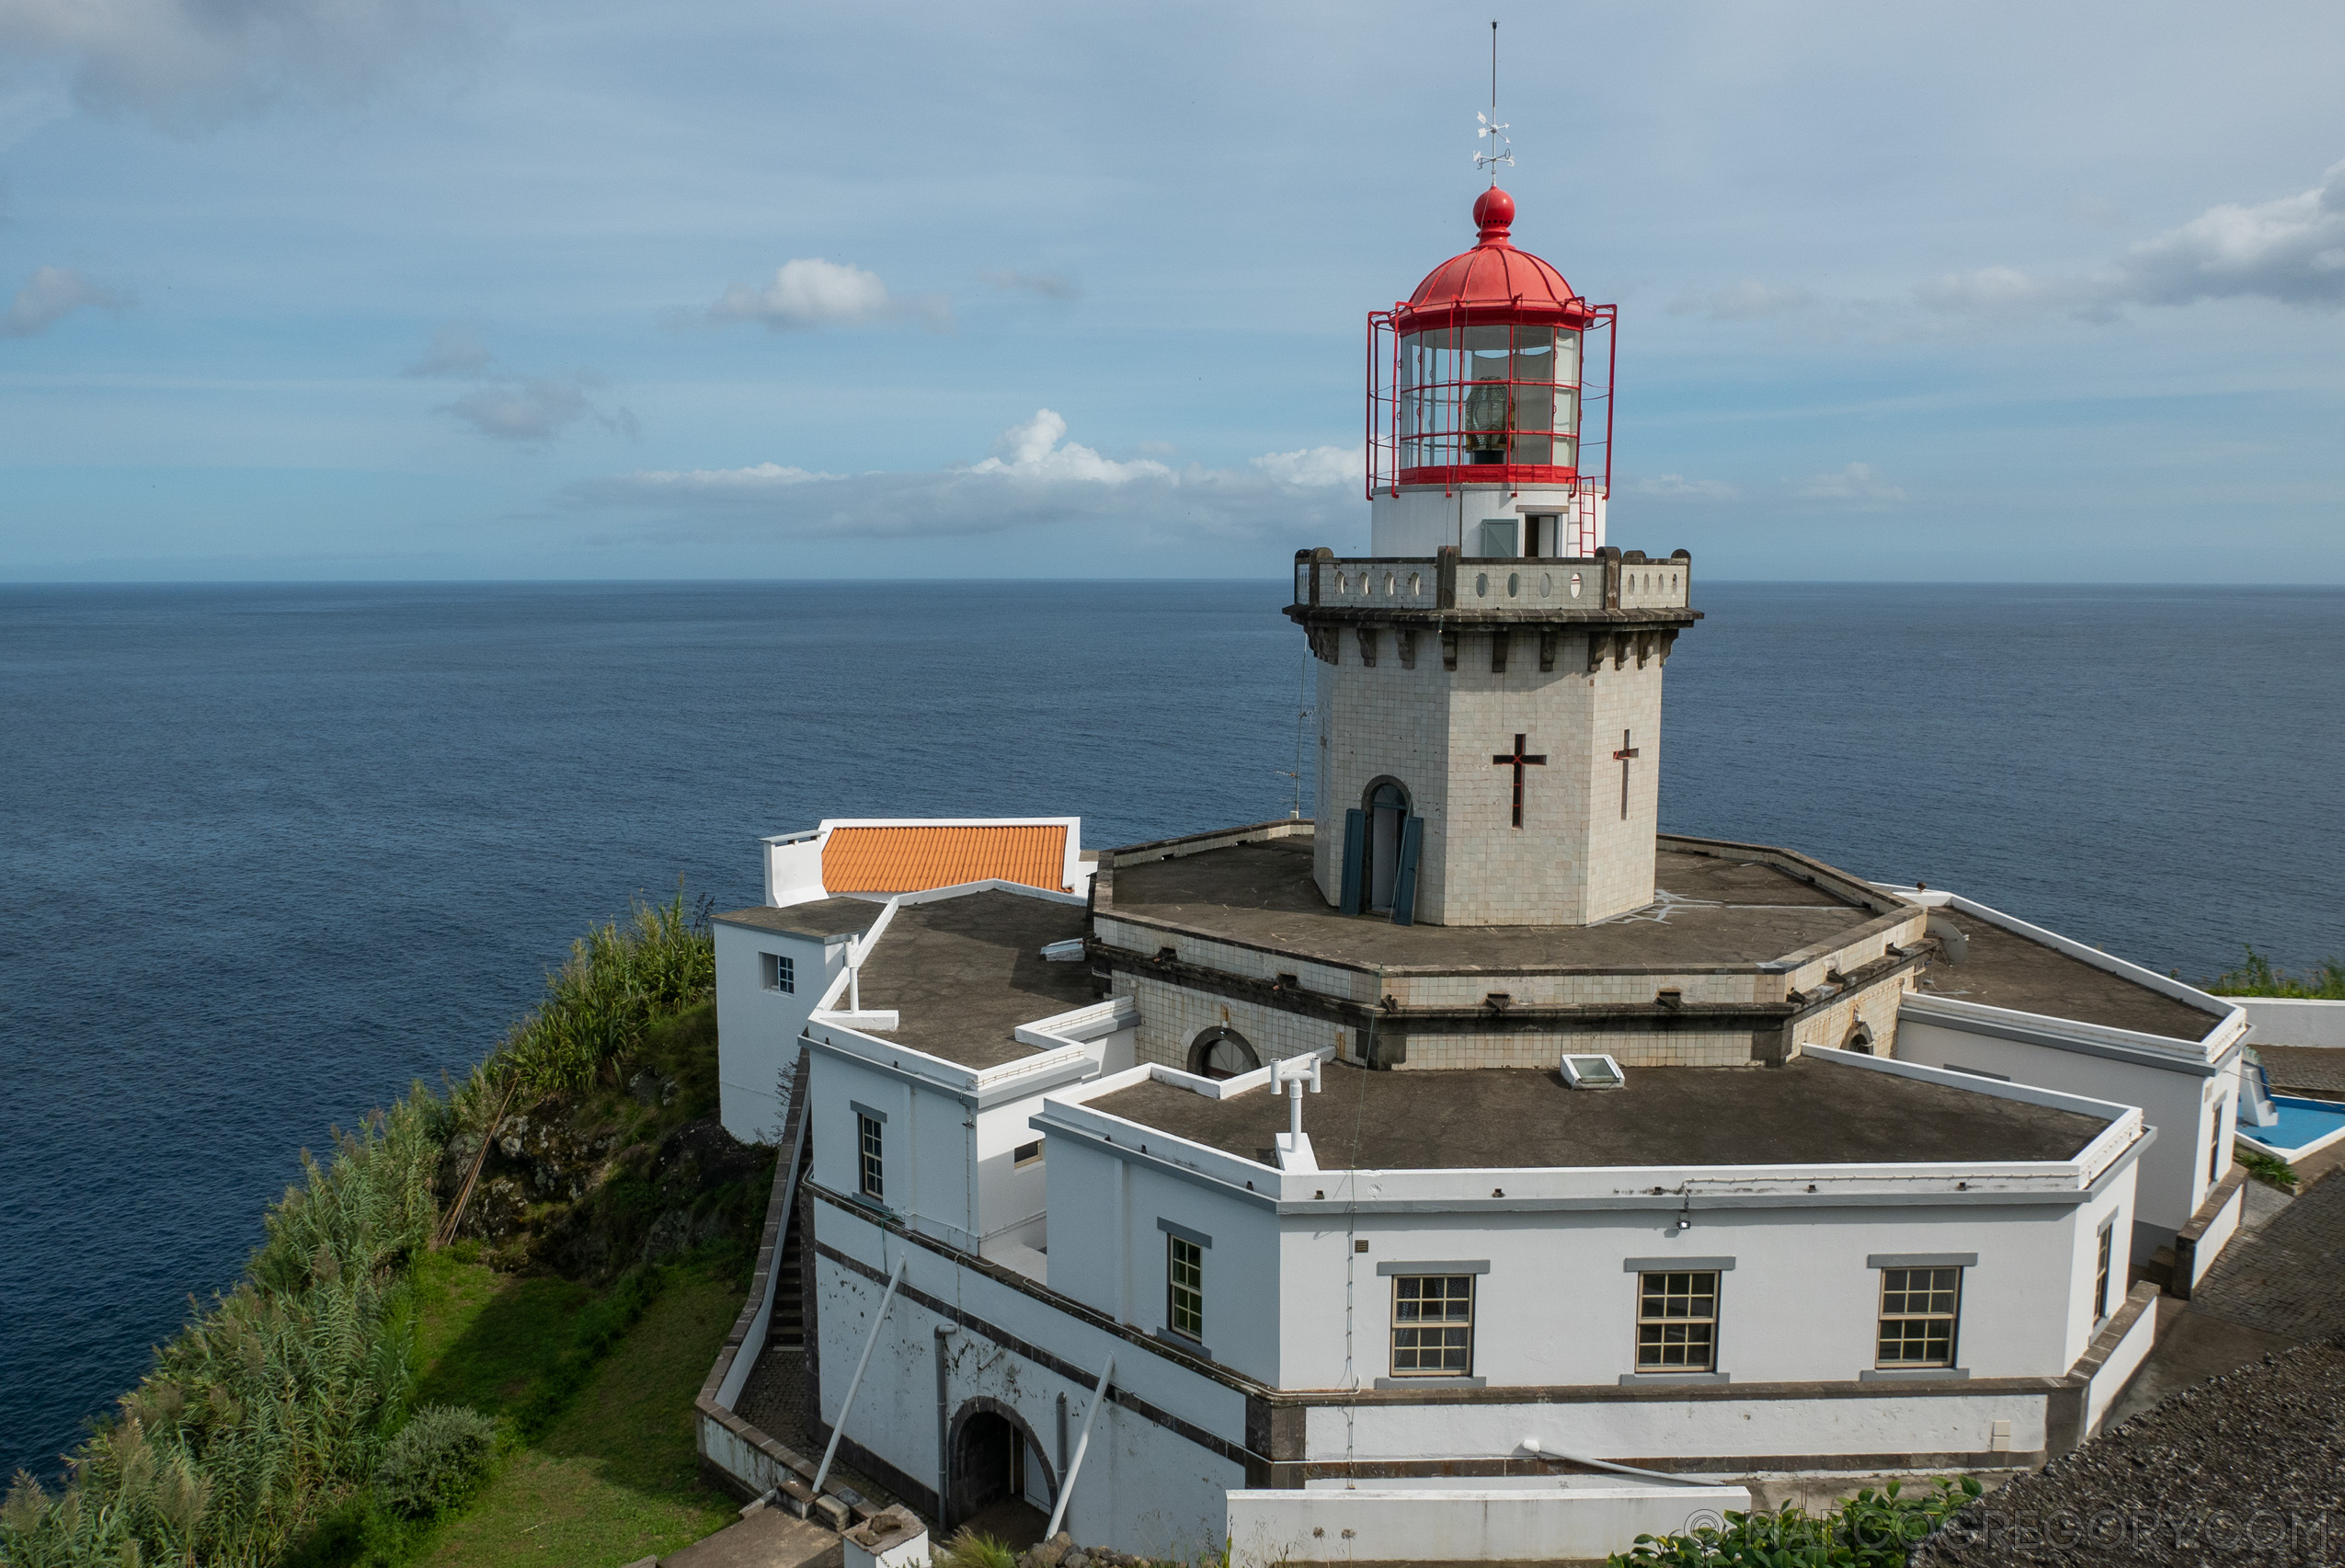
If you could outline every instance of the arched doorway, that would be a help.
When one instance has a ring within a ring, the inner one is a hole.
[[[1058,1482],[1034,1432],[1011,1406],[987,1396],[967,1401],[951,1423],[948,1516],[954,1527],[973,1522],[987,1533],[1020,1548],[1039,1541]]]
[[[1260,1067],[1259,1056],[1242,1036],[1227,1026],[1215,1026],[1199,1034],[1189,1050],[1188,1071],[1209,1079],[1225,1080]]]
[[[1407,793],[1397,780],[1380,779],[1369,787],[1364,797],[1367,833],[1366,875],[1367,908],[1369,913],[1390,913],[1394,904],[1405,824],[1411,809]]]

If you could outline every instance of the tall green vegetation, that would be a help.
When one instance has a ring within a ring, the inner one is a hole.
[[[2298,977],[2278,968],[2248,944],[2242,966],[2221,974],[2207,989],[2217,995],[2320,1000],[2345,1000],[2345,963],[2334,957],[2320,962],[2309,976]]]
[[[429,1182],[440,1150],[440,1102],[421,1089],[354,1135],[341,1135],[330,1166],[304,1158],[305,1179],[271,1209],[245,1280],[158,1352],[155,1367],[74,1458],[73,1479],[60,1496],[20,1473],[0,1510],[0,1556],[14,1568],[121,1563],[263,1564],[275,1561],[333,1497],[365,1479],[405,1405],[411,1380],[407,1265],[430,1235],[436,1213]]]
[[[574,942],[569,961],[548,976],[545,995],[539,1006],[515,1024],[480,1072],[490,1080],[516,1080],[524,1093],[546,1093],[581,1087],[639,1050],[651,1026],[709,995],[715,976],[713,942],[704,910],[688,910],[681,889],[670,901],[635,903],[626,924],[607,923]]]
[[[609,922],[575,943],[569,961],[547,978],[545,994],[463,1085],[444,1098],[422,1087],[352,1135],[339,1135],[329,1164],[303,1158],[304,1180],[270,1210],[244,1280],[157,1352],[154,1368],[74,1455],[68,1482],[55,1493],[20,1472],[0,1507],[0,1568],[83,1568],[181,1563],[266,1568],[377,1475],[410,1412],[416,1371],[412,1273],[438,1225],[433,1184],[448,1138],[462,1125],[481,1126],[509,1090],[554,1093],[614,1076],[658,1023],[705,999],[714,987],[713,944],[704,910],[687,910],[681,889],[671,901],[636,903],[625,923]],[[612,1299],[598,1351],[639,1314],[650,1287],[634,1280]]]

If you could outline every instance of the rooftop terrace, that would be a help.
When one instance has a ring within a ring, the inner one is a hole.
[[[826,898],[778,908],[760,905],[714,915],[715,921],[783,933],[822,938],[834,938],[863,934],[877,921],[885,907],[880,902],[851,898]]]
[[[1332,1062],[1324,1070],[1324,1092],[1304,1100],[1304,1124],[1321,1168],[1390,1170],[1974,1162],[2058,1162],[2075,1157],[2110,1124],[2094,1116],[1838,1064],[1795,1059],[1782,1068],[1630,1068],[1619,1090],[1573,1091],[1556,1072],[1522,1068],[1380,1072]],[[1092,1108],[1247,1159],[1275,1165],[1274,1136],[1287,1129],[1288,1105],[1267,1089],[1218,1100],[1169,1082],[1148,1081],[1089,1101]]]
[[[1657,902],[1643,910],[1589,927],[1395,925],[1380,918],[1346,917],[1331,909],[1312,880],[1313,836],[1303,832],[1165,859],[1125,861],[1120,853],[1100,910],[1336,963],[1436,969],[1550,970],[1576,967],[1672,971],[1760,964],[1837,940],[1878,917],[1874,909],[1758,860],[1662,848],[1656,859]]]
[[[2194,1042],[2211,1033],[2221,1017],[1975,916],[1939,910],[1930,917],[1933,929],[1948,921],[1967,939],[1968,956],[1961,962],[1933,961],[1919,978],[1918,990],[1923,994]]]
[[[899,1026],[881,1036],[945,1060],[974,1069],[993,1067],[1034,1054],[1034,1048],[1014,1039],[1013,1031],[1021,1024],[1098,1001],[1097,988],[1086,964],[1047,961],[1039,952],[1045,944],[1083,936],[1088,918],[1083,906],[994,890],[900,907],[864,962],[859,985],[864,1010],[896,1010]]]

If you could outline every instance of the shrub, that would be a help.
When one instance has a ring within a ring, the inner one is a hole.
[[[1017,1553],[1002,1541],[965,1527],[951,1539],[934,1558],[935,1568],[1017,1568]]]
[[[2257,1179],[2275,1187],[2293,1192],[2298,1184],[2298,1173],[2286,1160],[2240,1142],[2234,1142],[2233,1158]]]
[[[2207,988],[2217,995],[2324,1000],[2345,1000],[2345,963],[2333,957],[2320,963],[2310,976],[2297,977],[2274,967],[2269,960],[2248,944],[2242,967],[2224,972]]]
[[[1611,1568],[1693,1568],[1698,1565],[1741,1568],[1904,1568],[1912,1549],[1984,1490],[1978,1481],[1967,1477],[1939,1480],[1932,1496],[1904,1497],[1899,1482],[1890,1482],[1881,1493],[1867,1488],[1829,1514],[1811,1516],[1794,1504],[1773,1511],[1726,1512],[1719,1527],[1704,1527],[1664,1537],[1640,1536],[1630,1551],[1611,1556]]]
[[[635,904],[626,926],[608,922],[574,943],[569,961],[547,978],[545,995],[536,1009],[517,1023],[481,1071],[486,1078],[516,1080],[526,1091],[541,1093],[578,1087],[642,1049],[654,1025],[705,999],[714,991],[714,942],[704,906],[688,911],[681,889],[671,901]]]
[[[376,1484],[387,1507],[410,1518],[428,1519],[457,1506],[466,1499],[485,1477],[497,1445],[494,1422],[466,1406],[431,1405],[418,1411],[388,1446],[376,1473]]]

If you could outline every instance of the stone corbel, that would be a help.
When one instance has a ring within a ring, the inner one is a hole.
[[[1609,634],[1591,630],[1587,636],[1586,673],[1595,674],[1601,669],[1606,654],[1606,648]]]
[[[1627,633],[1613,633],[1611,636],[1611,652],[1613,667],[1616,670],[1623,669],[1633,649],[1632,637]]]
[[[1491,670],[1501,673],[1506,670],[1510,639],[1510,633],[1506,628],[1501,627],[1493,631],[1492,638]]]
[[[1645,668],[1653,652],[1653,634],[1649,632],[1639,632],[1635,636],[1635,655],[1638,668],[1642,669]]]
[[[1551,629],[1542,628],[1539,635],[1539,668],[1543,672],[1552,671],[1555,665],[1555,654],[1559,633]]]
[[[1441,634],[1443,664],[1446,670],[1453,671],[1457,669],[1458,635],[1455,630],[1444,629]]]
[[[1413,629],[1404,628],[1397,631],[1396,638],[1401,664],[1405,669],[1415,668],[1416,633]]]
[[[1676,629],[1665,629],[1660,635],[1659,658],[1664,668],[1673,648],[1677,634]]]
[[[1373,627],[1362,626],[1357,629],[1357,636],[1362,663],[1364,667],[1373,668],[1377,661],[1377,632]]]

